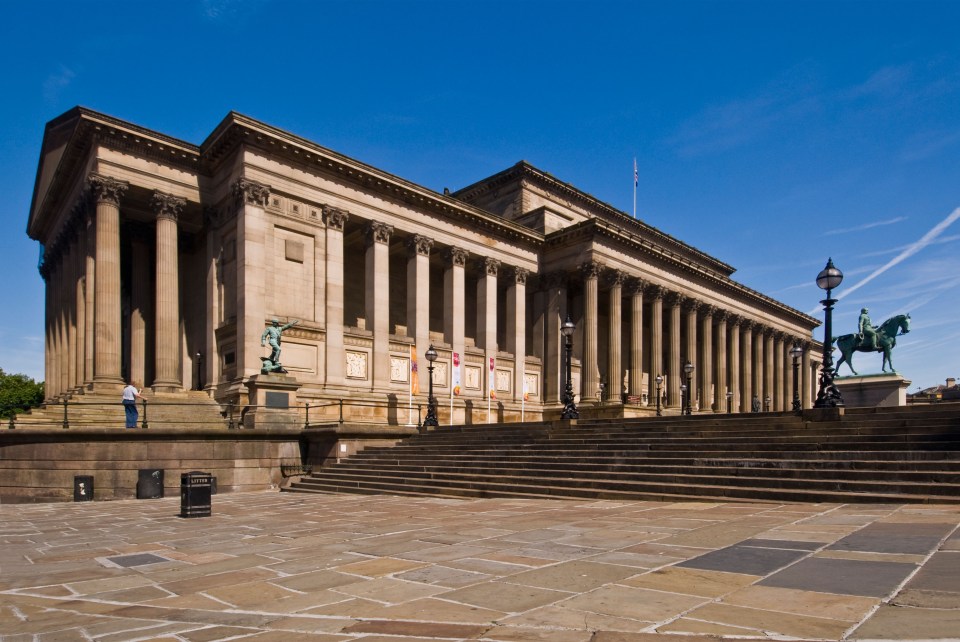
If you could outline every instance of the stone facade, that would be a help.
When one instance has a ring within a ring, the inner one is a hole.
[[[283,335],[282,363],[300,384],[298,402],[315,404],[344,399],[370,406],[345,405],[345,413],[377,414],[376,407],[426,403],[426,350],[433,344],[439,355],[432,374],[443,423],[519,419],[521,407],[530,419],[559,406],[564,385],[561,325],[568,315],[575,323],[573,380],[581,406],[620,404],[653,408],[657,373],[665,376],[661,399],[668,410],[679,408],[684,363],[694,364],[693,405],[699,412],[727,412],[727,391],[734,411],[750,411],[752,397],[770,398],[771,411],[791,408],[794,370],[788,352],[796,341],[805,347],[798,383],[805,408],[810,406],[816,387],[817,347],[810,338],[819,321],[734,281],[732,267],[619,211],[523,162],[456,192],[440,194],[250,118],[231,112],[199,146],[78,107],[47,124],[27,233],[44,246],[41,272],[46,282],[46,391],[51,400],[88,389],[115,390],[128,378],[164,392],[202,387],[220,402],[248,403],[246,382],[260,369],[260,335],[272,318],[302,321]],[[411,396],[411,359],[418,358],[419,389]]]

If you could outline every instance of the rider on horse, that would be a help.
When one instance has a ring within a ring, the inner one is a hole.
[[[858,327],[859,325],[859,337],[861,340],[861,348],[868,350],[878,350],[876,329],[873,326],[868,314],[869,312],[868,308],[862,308],[859,318]]]

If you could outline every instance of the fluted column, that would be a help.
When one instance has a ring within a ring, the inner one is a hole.
[[[668,371],[673,374],[668,381],[668,406],[680,406],[682,397],[680,388],[683,369],[683,364],[681,360],[681,306],[685,298],[678,293],[672,293],[667,296],[666,301],[669,308],[669,328],[670,338]]]
[[[774,346],[775,342],[773,330],[768,330],[765,336],[764,354],[765,358],[764,365],[764,402],[768,396],[771,402],[768,410],[774,410],[776,397],[774,384],[775,378],[775,367]]]
[[[699,410],[710,410],[713,406],[713,388],[714,384],[713,377],[713,323],[714,307],[705,304],[702,308],[703,314],[701,321],[702,326],[701,333],[701,345],[700,364],[697,364],[697,370],[700,374],[700,397]]]
[[[130,379],[142,386],[146,381],[147,335],[147,323],[151,316],[149,308],[149,292],[146,285],[150,283],[150,255],[148,247],[141,240],[134,240],[131,244],[131,274],[133,282],[142,286],[131,288],[130,342]]]
[[[120,235],[120,198],[127,189],[129,184],[93,173],[89,179],[96,206],[96,240],[95,335],[94,380],[97,385],[107,389],[122,386],[121,367]]]
[[[640,279],[634,279],[630,284],[631,306],[631,325],[629,395],[638,399],[643,397],[643,312],[645,282]],[[650,372],[650,392],[647,400],[653,400],[656,393],[654,379],[658,373]]]
[[[344,299],[345,285],[344,262],[345,257],[344,244],[344,229],[349,217],[348,213],[342,210],[328,207],[323,210],[323,217],[326,228],[325,236],[326,248],[326,303],[325,314],[326,324],[325,339],[326,361],[326,380],[328,387],[344,386],[345,362],[344,333]]]
[[[179,298],[178,231],[177,219],[186,201],[182,198],[155,192],[153,198],[153,205],[156,216],[156,260],[155,339],[156,374],[153,384],[154,390],[173,391],[182,389],[180,365],[179,324],[180,319]]]
[[[813,371],[811,360],[812,343],[808,341],[803,341],[801,345],[803,350],[801,369],[801,379],[800,392],[802,408],[807,409],[812,407],[813,396],[813,382],[816,379],[810,376]]]
[[[582,369],[581,399],[585,402],[597,402],[599,389],[598,338],[597,326],[598,322],[598,279],[603,267],[600,263],[593,261],[584,263],[581,267],[581,273],[584,283],[584,320],[582,330],[582,334],[584,338]]]
[[[647,293],[651,300],[651,347],[649,381],[650,396],[655,396],[655,385],[654,380],[657,374],[662,373],[668,377],[668,381],[682,375],[676,372],[667,373],[663,369],[663,335],[662,328],[664,287],[657,285],[651,285],[647,291]]]
[[[753,331],[754,323],[749,320],[744,320],[741,324],[741,335],[742,343],[741,347],[742,381],[740,412],[750,412],[752,409],[752,399],[755,392],[754,382],[753,353]]]
[[[729,353],[728,357],[729,369],[729,384],[730,390],[733,394],[731,401],[731,408],[733,412],[741,412],[741,365],[740,342],[740,326],[743,320],[738,316],[732,314],[728,320],[729,332]]]
[[[520,267],[513,267],[506,295],[506,323],[505,334],[507,343],[506,350],[514,355],[515,362],[513,390],[514,400],[521,401],[524,391],[524,380],[526,356],[526,294],[525,290],[527,277],[529,271]]]
[[[717,323],[717,339],[715,349],[716,362],[715,367],[715,391],[713,407],[714,411],[718,413],[726,412],[727,406],[726,392],[728,392],[727,371],[728,366],[727,325],[728,312],[720,310],[715,316]]]
[[[544,275],[540,282],[545,301],[545,326],[544,385],[545,403],[555,404],[560,403],[565,383],[563,370],[564,358],[563,337],[561,333],[561,325],[568,315],[567,296],[567,275],[561,272],[554,272]]]
[[[76,313],[77,279],[77,274],[75,269],[77,252],[74,237],[68,241],[66,253],[67,276],[64,293],[66,312],[67,342],[67,350],[65,355],[67,374],[67,390],[72,391],[75,387],[77,381],[76,360],[77,338]]]
[[[698,312],[702,306],[702,302],[688,298],[685,303],[684,307],[686,315],[687,339],[684,358],[684,366],[687,361],[696,366],[698,361]],[[695,392],[699,375],[697,375],[690,381],[691,393]],[[685,381],[686,375],[679,371],[676,375]],[[695,405],[691,401],[691,408]]]
[[[372,220],[367,227],[367,244],[365,260],[365,314],[367,326],[373,333],[373,345],[371,385],[374,390],[387,390],[390,385],[389,320],[390,298],[389,257],[389,242],[394,228],[390,225]]]
[[[623,371],[621,359],[622,349],[622,288],[627,274],[619,270],[613,270],[610,275],[608,343],[608,379],[607,400],[614,403],[621,403],[621,393],[623,389]]]
[[[449,247],[446,253],[447,266],[444,275],[444,340],[452,347],[452,351],[459,355],[460,363],[459,369],[463,367],[465,336],[465,268],[469,253],[464,249],[457,247]],[[451,362],[451,378],[453,375],[454,366]],[[486,375],[486,368],[482,372]]]
[[[764,351],[765,341],[764,337],[766,328],[758,323],[754,323],[754,343],[753,392],[755,397],[759,400],[761,409],[763,408],[764,388],[765,379],[764,374]]]
[[[414,338],[416,353],[418,361],[422,359],[430,344],[429,337],[430,290],[429,269],[429,258],[433,244],[433,240],[418,233],[408,238],[407,287],[407,318],[408,334]]]
[[[89,388],[93,385],[94,377],[95,351],[95,310],[96,222],[95,216],[88,209],[86,216],[82,223],[84,230],[85,245],[84,252],[84,277],[85,281],[84,300],[84,358],[83,379],[85,386]]]

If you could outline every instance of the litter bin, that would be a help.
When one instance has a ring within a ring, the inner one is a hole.
[[[73,498],[75,502],[88,501],[93,501],[94,497],[94,477],[89,475],[74,476],[74,491]]]
[[[164,497],[164,469],[142,469],[138,471],[138,478],[136,490],[136,499],[155,499]]]
[[[181,510],[180,517],[187,518],[211,516],[211,508],[212,474],[199,471],[192,471],[181,475]]]

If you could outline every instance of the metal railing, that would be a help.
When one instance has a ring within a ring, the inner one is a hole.
[[[294,406],[281,406],[246,404],[140,400],[138,404],[139,415],[136,428],[143,430],[151,428],[216,429],[238,430],[246,428],[248,423],[255,423],[257,428],[306,428],[337,423],[393,425],[422,426],[423,405],[401,406],[391,400],[375,401],[340,398],[335,400],[305,403]],[[115,402],[64,399],[45,403],[29,412],[11,416],[7,422],[7,429],[52,428],[125,428],[125,410],[122,404]]]

